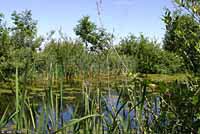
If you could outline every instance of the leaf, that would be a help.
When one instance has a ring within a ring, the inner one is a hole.
[[[200,120],[200,113],[198,113],[194,116],[198,117],[196,118]]]
[[[96,117],[103,116],[98,114],[94,114],[92,115],[85,116],[79,119],[73,119],[65,124],[64,123],[64,127],[54,132],[54,134],[55,134],[70,126],[71,126],[84,120],[92,117]]]
[[[198,101],[198,96],[193,96],[192,99],[192,104],[195,105],[197,104],[199,100]]]
[[[167,116],[169,119],[173,119],[177,116],[172,112],[167,112]]]
[[[179,5],[181,5],[182,4],[180,0],[175,0],[175,2]]]

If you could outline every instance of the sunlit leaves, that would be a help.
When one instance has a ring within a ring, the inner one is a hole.
[[[172,73],[178,71],[180,71],[182,66],[183,61],[180,57],[175,54],[170,52],[164,51],[158,46],[160,45],[156,43],[147,38],[142,35],[140,37],[136,37],[133,35],[129,35],[121,40],[120,44],[117,48],[121,56],[122,55],[126,55],[127,57],[126,59],[132,61],[129,63],[127,63],[128,66],[133,65],[132,68],[133,66],[136,70],[137,71],[144,73]],[[134,66],[135,63],[135,68]]]
[[[199,100],[198,96],[193,96],[192,99],[192,104],[195,105],[199,102]]]
[[[166,25],[166,31],[165,35],[163,48],[166,50],[174,52],[178,54],[183,57],[188,69],[193,71],[196,72],[200,71],[198,69],[200,65],[199,62],[200,54],[198,51],[198,44],[200,36],[200,30],[199,23],[191,16],[177,11],[173,13],[172,13],[168,10],[167,10],[163,18],[163,20]]]
[[[105,29],[101,28],[99,28],[94,24],[96,23],[91,22],[89,16],[84,16],[79,22],[77,26],[74,28],[75,34],[81,38],[84,43],[85,43],[86,47],[88,47],[91,52],[95,52],[99,53],[103,51],[108,49],[109,48],[109,44],[112,38],[111,34],[107,33]]]
[[[199,21],[200,19],[200,1],[198,0],[175,0],[175,2],[178,6],[183,8],[184,9],[190,14],[191,14],[191,16],[195,17],[193,18]]]
[[[37,30],[36,27],[37,22],[36,21],[32,19],[32,14],[30,10],[26,10],[26,11],[21,12],[23,13],[17,13],[16,11],[12,13],[12,18],[13,22],[15,25],[15,27],[13,27],[13,31],[14,30],[17,32],[23,32],[21,33],[28,35],[26,36],[30,36],[30,37],[35,35]]]

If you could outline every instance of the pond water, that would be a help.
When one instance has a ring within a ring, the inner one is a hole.
[[[47,122],[49,128],[52,128],[52,122],[56,122],[58,119],[58,127],[61,127],[61,123],[66,123],[73,118],[75,111],[77,116],[79,114],[76,110],[80,111],[80,117],[84,110],[84,97],[85,93],[82,88],[78,87],[73,87],[65,84],[63,92],[63,105],[62,113],[59,113],[59,118],[57,114],[56,108],[60,109],[60,93],[59,89],[52,89],[53,105],[54,108],[48,108],[50,104],[45,99],[49,97],[49,93],[46,91],[38,90],[27,93],[28,95],[28,99],[32,107],[34,107],[35,111],[38,115],[42,115],[44,108],[44,102],[46,103],[45,107],[47,107],[46,110],[52,115],[51,119],[45,116],[46,113],[44,111],[44,122],[48,121]],[[119,112],[119,116],[123,118],[124,121],[130,120],[131,123],[129,128],[134,129],[138,128],[138,123],[136,117],[138,113],[136,108],[131,110],[129,108],[129,101],[126,97],[126,93],[125,92],[121,98],[121,91],[124,92],[122,88],[117,87],[116,91],[116,84],[114,89],[112,86],[103,86],[99,89],[101,93],[101,101],[107,104],[103,106],[101,114],[103,114],[105,118],[106,122],[112,124],[112,120],[109,115],[115,115],[117,110]],[[1,116],[9,104],[9,112],[15,111],[15,105],[16,101],[15,98],[15,94],[6,92],[1,92],[0,97],[0,114]],[[145,112],[145,108],[150,108],[145,101],[144,102],[144,109],[142,112],[142,118],[147,118],[148,123],[150,124],[154,117],[153,115],[159,115],[160,112],[159,101],[160,98],[155,96],[151,98],[152,103],[150,109],[154,112],[150,113]],[[11,119],[7,124],[0,132],[3,133],[15,131],[12,129],[15,128],[15,124]],[[98,95],[97,89],[93,87],[93,88],[88,89],[89,94],[94,97]],[[35,116],[36,122],[36,126],[39,124],[40,116]],[[89,96],[88,100],[93,99]],[[137,99],[138,103],[141,100]],[[121,106],[124,108],[120,110]],[[107,130],[106,126],[104,129]],[[4,91],[3,89],[0,91]],[[21,133],[23,132],[18,132]]]

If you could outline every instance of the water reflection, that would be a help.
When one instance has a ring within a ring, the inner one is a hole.
[[[30,104],[34,105],[35,109],[36,109],[35,114],[36,122],[36,126],[38,126],[40,121],[40,115],[44,114],[44,118],[43,123],[48,125],[48,131],[52,129],[56,123],[57,126],[58,124],[58,128],[61,128],[62,124],[67,122],[75,116],[73,115],[76,110],[78,111],[76,116],[82,117],[84,110],[84,102],[83,98],[84,94],[82,89],[80,88],[66,88],[63,93],[64,98],[63,103],[63,109],[62,113],[57,113],[55,103],[58,102],[57,107],[58,109],[60,104],[59,101],[59,90],[53,90],[53,99],[54,107],[49,106],[48,101],[45,106],[43,101],[46,97],[47,97],[45,92],[36,92],[30,93]],[[138,109],[134,108],[135,109],[130,109],[130,104],[126,97],[122,97],[119,101],[119,93],[115,89],[111,89],[108,95],[108,91],[104,88],[102,88],[102,96],[103,94],[102,100],[101,100],[104,104],[102,108],[102,114],[104,115],[105,121],[109,124],[113,124],[113,120],[110,116],[114,117],[117,113],[120,121],[121,121],[121,126],[125,124],[129,126],[129,128],[134,129],[138,128],[139,124],[137,119],[138,113]],[[160,99],[159,97],[152,97],[151,100],[152,102],[150,106],[144,100],[144,109],[142,112],[142,119],[147,121],[147,124],[151,124],[151,123],[155,117],[155,115],[159,115],[160,111],[159,103]],[[15,100],[15,96],[11,94],[1,94],[0,99],[1,99],[0,103],[1,105],[0,109],[1,115],[7,106],[9,101],[11,106],[9,109],[10,113],[14,111]],[[10,127],[13,126],[15,122],[10,121],[6,126],[7,130],[13,129]],[[91,96],[96,96],[97,92],[97,91],[93,89],[92,88],[90,92]],[[108,130],[108,129],[105,124],[104,126],[104,130]],[[152,113],[148,110],[151,109]],[[47,108],[45,109],[44,106]],[[54,122],[55,124],[51,123]],[[139,99],[138,102],[139,104]],[[46,110],[45,112],[44,109]]]

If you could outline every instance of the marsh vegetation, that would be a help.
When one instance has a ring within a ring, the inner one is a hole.
[[[91,21],[89,16],[85,16],[79,21],[74,29],[77,39],[70,39],[60,30],[58,40],[52,37],[55,31],[50,32],[47,37],[40,37],[37,33],[37,23],[32,17],[31,11],[13,12],[11,18],[13,25],[11,26],[6,24],[3,14],[0,14],[0,133],[50,133],[54,134],[59,133],[72,133],[111,134],[124,133],[130,134],[134,133],[138,134],[143,133],[195,133],[200,132],[200,83],[199,79],[200,67],[200,57],[199,44],[200,28],[199,24],[200,2],[196,1],[183,0],[181,1],[177,0],[174,2],[185,10],[172,12],[167,10],[163,17],[163,21],[166,25],[166,33],[163,42],[163,46],[143,35],[137,37],[132,34],[121,39],[118,43],[114,45],[114,34],[109,33],[105,28],[99,27]]]

